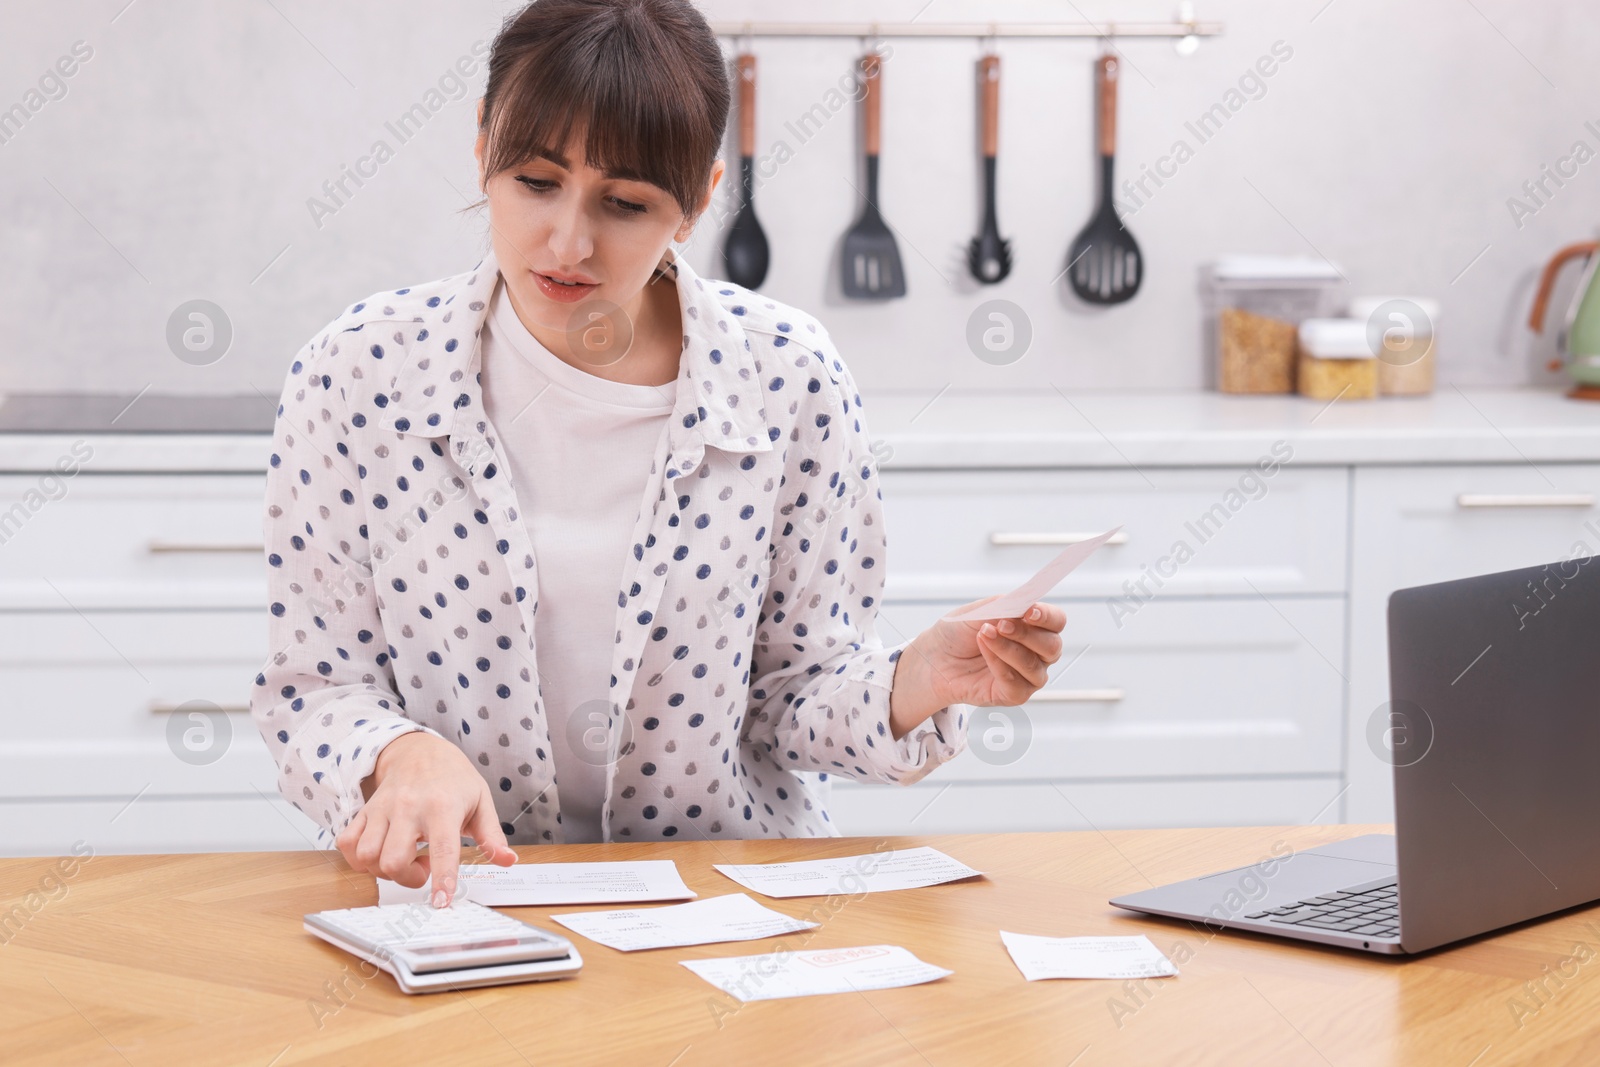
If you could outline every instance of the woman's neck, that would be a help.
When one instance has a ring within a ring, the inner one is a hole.
[[[635,317],[633,342],[626,357],[604,370],[617,370],[624,376],[612,379],[647,385],[663,385],[678,378],[682,349],[683,325],[676,279],[671,270],[664,270],[652,278],[641,290],[638,313]]]

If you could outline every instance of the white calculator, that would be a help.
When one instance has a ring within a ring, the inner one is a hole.
[[[393,974],[403,993],[418,993],[568,977],[581,970],[582,958],[568,939],[468,900],[458,899],[449,908],[437,909],[422,901],[323,911],[304,915],[304,930]]]

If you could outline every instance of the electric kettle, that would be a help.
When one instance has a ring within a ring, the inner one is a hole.
[[[1558,339],[1561,360],[1552,360],[1550,370],[1559,370],[1564,363],[1575,384],[1567,395],[1581,399],[1600,400],[1600,281],[1597,277],[1597,268],[1600,264],[1600,241],[1584,241],[1561,248],[1544,267],[1531,310],[1529,326],[1536,333],[1542,333],[1549,300],[1558,274],[1568,260],[1582,256],[1585,262],[1584,273]]]

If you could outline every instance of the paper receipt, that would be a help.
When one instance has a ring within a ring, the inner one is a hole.
[[[1120,525],[1095,537],[1070,545],[1019,587],[989,602],[944,616],[947,620],[976,621],[1019,617],[1034,603],[1042,599],[1063,579],[1112,537],[1122,529]]]

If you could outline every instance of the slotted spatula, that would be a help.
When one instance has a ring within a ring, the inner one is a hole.
[[[1116,115],[1116,90],[1121,61],[1114,55],[1102,55],[1097,62],[1098,144],[1101,166],[1100,200],[1096,212],[1075,239],[1069,251],[1067,273],[1073,290],[1080,299],[1093,304],[1110,305],[1130,300],[1138,290],[1144,271],[1139,247],[1116,213],[1112,200]]]
[[[863,80],[863,121],[866,173],[862,213],[844,236],[841,260],[841,279],[844,296],[855,299],[885,299],[905,296],[906,285],[897,245],[877,206],[878,171],[880,142],[880,58],[874,53],[861,58],[861,72]]]

